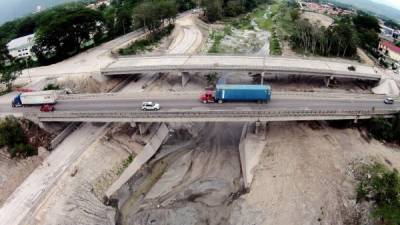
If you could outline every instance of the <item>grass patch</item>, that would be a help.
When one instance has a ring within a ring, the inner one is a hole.
[[[211,34],[211,39],[213,43],[211,47],[208,52],[211,53],[219,53],[220,51],[220,46],[221,42],[225,35],[225,31],[213,31]]]
[[[282,50],[280,42],[275,29],[273,29],[272,34],[269,40],[270,44],[270,54],[273,55],[280,55],[282,54]]]
[[[362,167],[360,182],[357,188],[357,201],[369,201],[373,202],[375,207],[372,212],[372,217],[376,220],[377,224],[390,224],[395,225],[400,224],[400,177],[397,170],[392,170],[381,164],[375,162],[375,164]]]
[[[132,155],[129,155],[129,157],[123,161],[120,169],[118,170],[117,175],[120,176],[128,166],[132,163],[133,159],[134,159]]]
[[[119,50],[119,54],[124,55],[133,55],[142,53],[147,51],[151,51],[155,46],[159,44],[162,39],[163,38],[171,34],[172,30],[173,30],[175,25],[171,24],[161,29],[160,30],[150,34],[144,39],[138,40],[134,42],[127,47]]]

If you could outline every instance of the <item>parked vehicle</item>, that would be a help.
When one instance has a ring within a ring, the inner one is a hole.
[[[52,105],[44,104],[46,105],[42,105],[40,109],[41,112],[51,112],[55,111],[55,107]]]
[[[12,101],[12,107],[20,107],[32,105],[46,105],[44,104],[51,105],[56,104],[57,100],[57,93],[53,90],[49,91],[29,92],[18,94]]]
[[[158,103],[148,102],[143,102],[142,105],[142,110],[147,111],[155,111],[160,110],[160,105]]]
[[[202,95],[200,97],[200,101],[204,103],[214,103],[216,102],[221,103],[229,101],[232,102],[239,102],[237,101],[244,102],[266,102],[270,101],[271,97],[271,87],[267,85],[229,85],[224,84],[220,85],[217,85],[215,91],[207,91]]]
[[[387,97],[386,99],[385,97],[384,103],[387,104],[394,104],[394,99],[393,98]]]

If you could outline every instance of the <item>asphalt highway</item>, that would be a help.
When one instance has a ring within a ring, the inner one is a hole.
[[[391,105],[384,104],[383,99],[366,99],[322,98],[289,98],[273,97],[270,102],[261,104],[254,102],[226,102],[222,104],[213,103],[211,104],[203,104],[196,98],[170,99],[165,98],[159,99],[145,98],[138,99],[134,98],[130,99],[120,99],[116,98],[102,99],[59,100],[55,107],[57,112],[66,112],[115,111],[127,112],[132,111],[140,111],[142,102],[145,101],[151,101],[159,103],[161,107],[161,111],[220,111],[261,110],[324,110],[369,110],[374,107],[377,110],[400,110],[400,102],[396,102]],[[39,111],[39,107],[35,106],[29,107],[13,108],[8,104],[0,104],[0,113],[7,113],[35,112]]]

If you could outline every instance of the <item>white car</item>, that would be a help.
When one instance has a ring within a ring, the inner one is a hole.
[[[160,105],[158,103],[148,102],[143,102],[142,105],[142,110],[147,111],[155,111],[160,110]]]
[[[387,97],[384,101],[385,104],[393,104],[394,103],[394,99],[389,97]]]

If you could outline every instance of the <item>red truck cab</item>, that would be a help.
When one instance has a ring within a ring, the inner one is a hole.
[[[213,92],[214,91],[206,91],[205,93],[200,96],[200,101],[204,103],[205,104],[209,103],[213,103],[215,102],[215,98]]]
[[[46,105],[42,105],[40,109],[41,112],[52,112],[56,109],[55,108],[53,105],[45,104]]]

